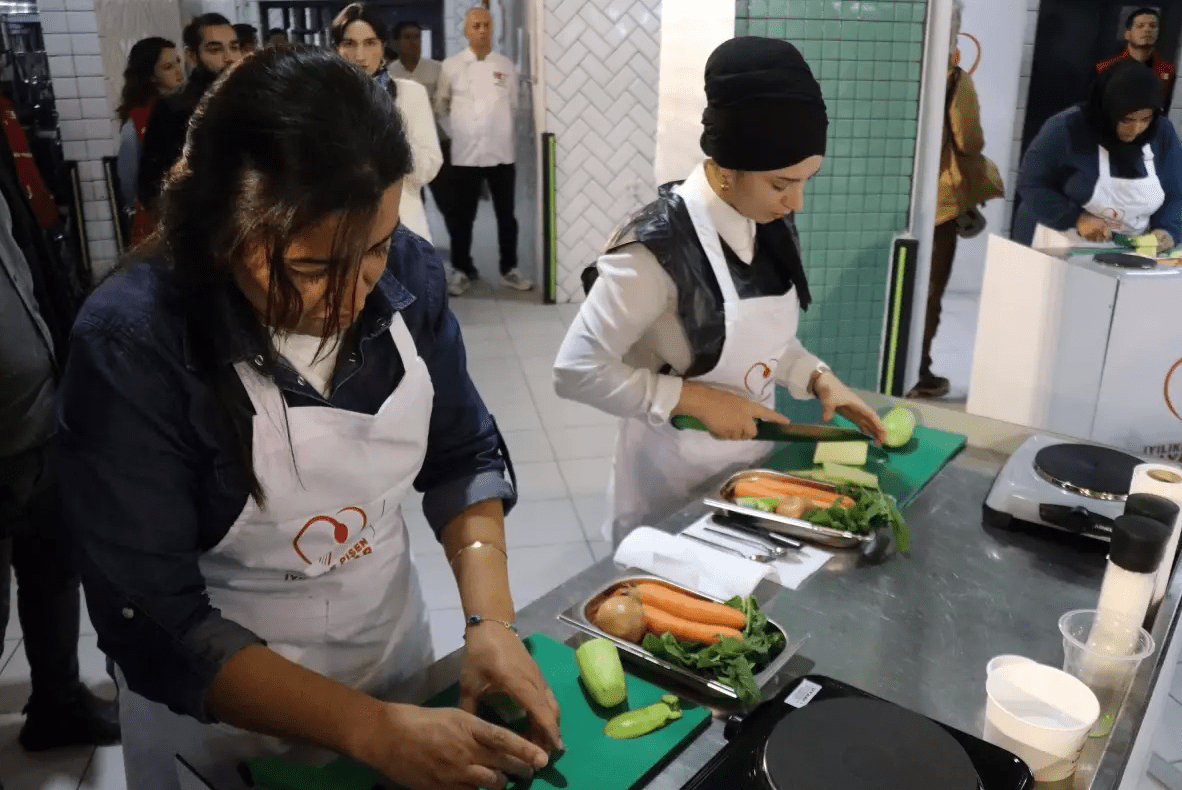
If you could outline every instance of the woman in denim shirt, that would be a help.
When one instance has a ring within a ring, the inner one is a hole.
[[[323,761],[321,750],[353,757],[408,787],[502,786],[508,775],[528,775],[560,748],[557,703],[517,635],[507,577],[503,515],[516,499],[500,437],[468,375],[458,325],[447,307],[443,266],[428,243],[397,225],[401,182],[412,167],[408,144],[383,88],[335,56],[303,48],[267,49],[237,68],[203,99],[190,129],[184,155],[164,187],[160,228],[143,257],[109,280],[87,303],[77,323],[61,396],[61,492],[64,517],[81,550],[84,586],[101,647],[117,664],[128,786],[133,790],[178,788],[173,756],[178,754],[218,787],[239,787],[238,761],[277,755]],[[425,606],[413,566],[400,504],[413,485],[452,565],[467,620],[460,709],[422,709],[413,682],[432,658]],[[478,696],[508,692],[530,715],[529,741],[472,716]]]

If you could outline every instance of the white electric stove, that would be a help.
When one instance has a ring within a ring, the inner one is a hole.
[[[1110,540],[1113,519],[1122,514],[1135,466],[1153,459],[1098,445],[1066,442],[1043,435],[1032,435],[1012,454],[996,478],[983,507],[985,525],[1004,529],[1012,528],[1015,520],[1044,526],[1104,541]]]

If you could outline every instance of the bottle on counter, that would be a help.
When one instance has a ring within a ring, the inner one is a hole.
[[[1158,569],[1173,530],[1154,518],[1127,513],[1115,519],[1107,567],[1102,583],[1095,621],[1088,642],[1090,647],[1111,656],[1130,655],[1136,650],[1140,629],[1152,601]],[[1139,500],[1134,503],[1134,510],[1154,509],[1158,504]]]
[[[1161,596],[1172,570],[1173,557],[1170,551],[1171,545],[1176,548],[1180,509],[1178,504],[1165,497],[1148,493],[1132,493],[1127,497],[1124,513],[1151,519],[1165,526],[1170,532],[1170,537],[1167,541],[1155,577],[1154,591],[1142,625],[1146,630],[1151,631]]]

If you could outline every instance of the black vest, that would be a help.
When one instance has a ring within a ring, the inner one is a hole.
[[[687,377],[701,376],[717,366],[725,340],[725,314],[722,293],[712,267],[702,246],[683,199],[673,189],[677,183],[660,186],[657,199],[637,212],[616,231],[606,246],[605,253],[610,253],[630,243],[639,242],[649,250],[672,279],[677,289],[677,314],[685,330],[691,351],[691,366],[681,374]],[[757,226],[754,258],[749,265],[742,262],[724,241],[720,239],[733,282],[740,299],[783,295],[795,286],[801,308],[807,311],[811,297],[801,261],[800,243],[793,219],[790,214],[786,219]],[[583,271],[582,279],[585,291],[589,292],[599,272],[592,265]]]

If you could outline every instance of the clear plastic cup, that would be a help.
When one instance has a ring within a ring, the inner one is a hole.
[[[1093,610],[1074,610],[1063,615],[1058,622],[1064,644],[1064,670],[1085,683],[1097,697],[1102,711],[1091,733],[1090,737],[1104,737],[1108,735],[1142,660],[1153,653],[1155,645],[1151,635],[1137,623],[1118,614]]]

